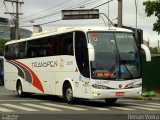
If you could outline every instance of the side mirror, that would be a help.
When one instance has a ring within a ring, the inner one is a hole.
[[[88,43],[88,49],[89,57],[89,61],[94,61],[95,59],[95,52],[94,48],[92,44]]]
[[[149,49],[146,45],[142,44],[141,43],[141,47],[144,51],[146,55],[146,61],[151,61],[151,54]]]

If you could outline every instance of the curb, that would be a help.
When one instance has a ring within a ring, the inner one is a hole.
[[[149,91],[148,92],[144,92],[142,95],[143,100],[150,101],[160,101],[160,96],[159,92]]]
[[[156,96],[158,97],[149,97],[139,96],[141,97],[133,98],[131,99],[136,100],[151,101],[160,101],[160,97]]]
[[[144,100],[149,101],[160,101],[160,97],[144,97]]]

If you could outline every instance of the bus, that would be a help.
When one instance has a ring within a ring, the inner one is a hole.
[[[139,51],[133,32],[129,30],[121,28],[93,27],[66,27],[51,31],[39,33],[34,35],[30,38],[23,39],[19,40],[14,40],[6,43],[5,48],[4,75],[4,79],[5,87],[9,90],[16,91],[20,97],[33,93],[38,94],[54,95],[61,96],[65,102],[69,103],[73,103],[77,99],[103,99],[109,103],[114,103],[119,98],[137,97],[141,95],[142,88],[141,65]],[[150,53],[148,48],[144,45],[142,45],[146,54],[146,57],[149,62],[150,59]]]

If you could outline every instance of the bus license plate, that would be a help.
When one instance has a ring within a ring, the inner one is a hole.
[[[116,92],[116,96],[124,96],[124,92]]]

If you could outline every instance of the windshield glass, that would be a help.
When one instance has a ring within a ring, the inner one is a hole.
[[[91,43],[94,47],[95,51],[95,61],[91,62],[92,78],[111,79],[131,79],[140,77],[140,67],[139,60],[138,49],[136,45],[134,37],[132,33],[125,33],[105,32],[89,32],[88,35],[89,38]]]

